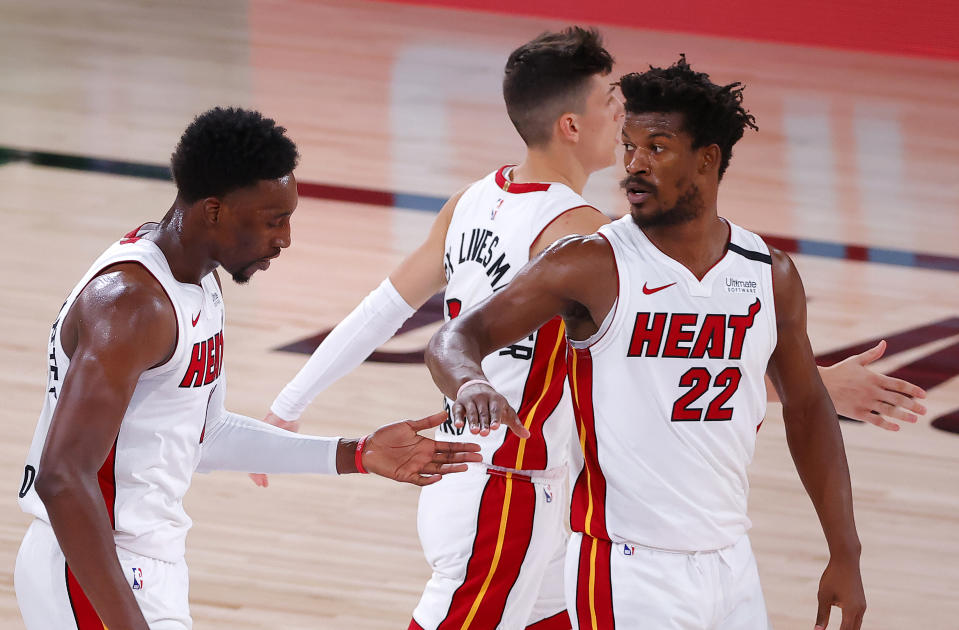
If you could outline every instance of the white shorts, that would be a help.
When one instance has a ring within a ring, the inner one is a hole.
[[[52,528],[44,521],[35,519],[28,529],[18,552],[14,577],[17,600],[27,630],[104,630],[104,626],[86,597],[67,565]],[[189,612],[187,567],[184,560],[174,564],[138,555],[118,548],[117,555],[130,586],[151,630],[192,630],[192,621]]]
[[[744,536],[735,544],[717,551],[689,553],[664,551],[633,545],[618,544],[574,533],[570,538],[566,564],[566,583],[567,603],[574,629],[597,630],[766,630],[770,628],[757,568],[748,537]]]
[[[563,570],[567,535],[563,524],[568,512],[566,503],[567,475],[565,468],[536,478],[520,474],[510,474],[480,466],[471,466],[467,472],[448,476],[438,483],[423,488],[418,506],[418,530],[424,553],[433,573],[413,614],[409,630],[524,630],[569,630],[571,626],[566,611],[563,584]]]

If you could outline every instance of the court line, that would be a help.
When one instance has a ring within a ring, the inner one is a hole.
[[[835,242],[762,234],[767,243],[788,253],[924,269],[959,272],[959,257]],[[169,166],[145,163],[4,147],[0,147],[0,165],[16,162],[25,162],[34,165],[167,181],[171,179]],[[298,187],[300,195],[311,198],[432,212],[438,212],[445,202],[445,198],[413,193],[391,191],[300,181]]]

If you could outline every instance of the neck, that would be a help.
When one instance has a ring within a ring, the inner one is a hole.
[[[690,221],[677,225],[643,228],[643,232],[652,243],[665,254],[684,265],[700,280],[724,255],[731,230],[727,222],[718,216],[716,206],[708,206],[701,215]]]
[[[581,194],[590,174],[576,158],[569,152],[562,152],[549,147],[542,149],[528,149],[524,161],[513,169],[511,179],[517,183],[555,182],[564,184],[578,194]]]
[[[189,208],[177,199],[160,222],[156,229],[147,236],[160,248],[168,262],[173,276],[178,282],[199,285],[202,279],[219,265],[210,255],[209,248],[200,244],[194,235],[195,231],[190,225],[190,215]]]

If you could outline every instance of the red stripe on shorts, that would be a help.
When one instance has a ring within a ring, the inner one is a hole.
[[[424,628],[417,623],[415,619],[411,619],[410,623],[407,630],[424,630]]]
[[[571,630],[572,623],[566,610],[537,622],[531,625],[527,626],[526,630]]]
[[[561,317],[555,317],[538,330],[536,340],[520,406],[517,410],[517,415],[531,433],[530,439],[522,440],[511,431],[507,431],[504,441],[494,454],[491,461],[493,465],[515,469],[542,470],[547,467],[547,447],[543,433],[543,427],[562,399],[567,368],[566,358],[565,328]]]
[[[606,530],[605,514],[606,482],[599,462],[592,394],[593,385],[592,358],[589,350],[569,348],[569,365],[574,414],[577,427],[577,433],[584,459],[584,465],[573,487],[570,510],[570,524],[572,530],[608,540],[609,536]]]
[[[584,535],[581,537],[576,592],[577,630],[615,630],[615,625],[612,602],[610,567],[612,543]]]
[[[69,567],[65,562],[66,583],[68,595],[73,613],[75,618],[78,630],[104,630],[105,626],[89,601]]]
[[[528,479],[511,474],[490,474],[479,505],[477,530],[463,583],[454,592],[447,615],[436,630],[464,630],[471,628],[482,630],[496,627],[501,620],[506,601],[519,574],[528,549],[532,533],[536,494],[536,488]]]

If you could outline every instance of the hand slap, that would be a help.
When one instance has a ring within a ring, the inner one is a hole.
[[[509,405],[508,401],[491,386],[484,382],[476,382],[460,390],[458,397],[451,409],[451,414],[455,427],[460,428],[468,425],[471,433],[486,436],[493,430],[497,429],[504,424],[519,437],[525,439],[530,437],[530,432],[519,419],[514,409]]]
[[[369,436],[364,445],[362,456],[364,467],[370,472],[398,481],[423,486],[438,482],[443,475],[466,471],[468,462],[482,462],[479,445],[472,443],[437,441],[419,435],[418,431],[437,427],[448,419],[445,411],[417,420],[403,421],[383,426]]]

